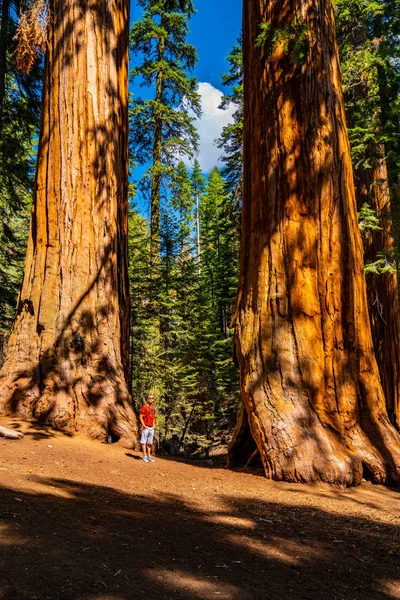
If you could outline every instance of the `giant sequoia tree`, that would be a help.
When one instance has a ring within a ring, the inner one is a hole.
[[[388,419],[373,349],[367,308],[361,239],[358,231],[353,179],[345,120],[331,2],[304,0],[248,0],[244,5],[244,192],[242,254],[237,313],[236,347],[241,371],[241,388],[252,434],[260,452],[266,476],[293,481],[319,480],[349,485],[360,482],[364,472],[375,481],[383,482],[400,477],[400,439]]]
[[[101,0],[82,3],[78,0],[49,0],[50,26],[45,64],[44,88],[34,201],[24,276],[6,362],[1,372],[0,387],[0,415],[15,414],[48,422],[57,429],[83,432],[102,441],[111,436],[131,445],[136,435],[136,418],[132,410],[125,378],[128,368],[129,309],[127,279],[127,107],[128,0]]]

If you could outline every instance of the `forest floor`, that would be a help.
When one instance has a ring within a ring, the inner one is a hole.
[[[345,491],[322,485],[298,485],[268,481],[257,473],[235,472],[171,458],[157,458],[153,465],[142,462],[138,453],[61,434],[39,426],[2,419],[0,424],[24,431],[25,437],[17,442],[0,438],[0,600],[38,599],[43,600],[211,600],[341,600],[400,599],[400,491],[368,484]]]

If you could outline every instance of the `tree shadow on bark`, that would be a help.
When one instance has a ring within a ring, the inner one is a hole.
[[[364,469],[374,481],[385,482],[400,478],[400,439],[389,423],[373,350],[367,311],[361,239],[358,231],[352,172],[340,84],[340,74],[334,38],[333,12],[330,3],[273,2],[263,7],[256,2],[245,3],[244,32],[245,97],[244,102],[244,178],[242,260],[236,320],[237,355],[241,366],[241,387],[252,433],[260,451],[267,476],[292,481],[323,481],[351,486],[361,481]],[[303,35],[307,48],[301,61],[296,61],[294,43],[297,20],[306,28]],[[260,23],[267,25],[264,44],[259,42]],[[268,31],[282,33],[276,39]]]
[[[105,442],[109,436],[119,437],[125,434],[123,423],[118,421],[116,407],[120,407],[128,422],[133,420],[133,413],[125,384],[117,367],[102,350],[102,340],[98,333],[98,320],[106,318],[115,308],[111,305],[98,306],[95,314],[83,308],[85,299],[96,285],[99,279],[108,277],[110,247],[107,247],[99,270],[86,291],[71,309],[52,347],[42,354],[37,363],[33,362],[31,368],[14,371],[7,380],[7,386],[10,391],[7,402],[3,400],[2,411],[5,415],[36,419],[40,422],[50,422],[55,428],[71,433],[80,429]],[[104,399],[108,397],[107,389],[111,384],[116,392],[116,406],[104,404]],[[38,318],[29,304],[20,301],[17,314],[26,311],[32,319]],[[71,398],[73,402],[75,414],[71,412]],[[95,430],[90,426],[92,420]],[[39,337],[44,331],[39,331]]]
[[[35,477],[43,491],[35,494],[0,487],[0,510],[2,537],[0,543],[2,562],[0,593],[2,600],[38,599],[125,600],[137,598],[186,600],[193,597],[202,600],[220,597],[226,600],[264,600],[281,599],[316,600],[320,598],[390,600],[397,598],[399,579],[396,542],[399,531],[397,526],[371,519],[334,513],[299,503],[288,504],[226,496],[218,497],[218,508],[202,509],[170,494],[162,497],[128,494],[111,488],[70,481]]]
[[[50,32],[44,72],[44,89],[35,192],[27,259],[7,361],[1,373],[0,408],[2,414],[15,415],[50,423],[57,429],[83,432],[102,440],[124,438],[132,447],[137,441],[137,418],[132,407],[127,384],[130,378],[129,357],[129,323],[130,317],[127,260],[127,82],[128,2],[118,0],[114,3],[79,0],[49,0]]]

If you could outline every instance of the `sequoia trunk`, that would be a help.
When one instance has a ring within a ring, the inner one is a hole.
[[[127,68],[129,0],[51,0],[49,41],[45,64],[45,75],[35,194],[24,276],[6,361],[1,372],[0,391],[0,412],[4,415],[18,415],[47,422],[57,429],[82,432],[103,441],[110,437],[131,445],[136,442],[137,420],[132,408],[125,377],[128,372],[129,308],[127,277]]]
[[[236,348],[240,367],[242,393],[252,434],[260,452],[266,475],[275,479],[306,482],[318,480],[347,485],[360,482],[364,473],[375,481],[384,482],[400,477],[400,439],[388,419],[373,348],[367,308],[362,245],[357,220],[353,178],[345,120],[331,1],[316,0],[247,0],[244,5],[244,185],[241,271],[236,319]],[[262,47],[255,41],[261,32],[265,42]]]
[[[400,429],[400,352],[398,286],[397,273],[388,272],[380,274],[367,274],[367,291],[368,307],[374,348],[389,416],[392,422]],[[377,230],[370,233],[365,241],[365,259],[373,262],[377,257],[377,252],[384,251],[390,257],[394,255],[395,246],[392,231],[391,202],[387,169],[383,144],[376,147],[371,145],[370,152],[373,168],[355,173],[357,203],[359,208],[365,203],[369,203],[376,213],[380,221],[381,230]]]

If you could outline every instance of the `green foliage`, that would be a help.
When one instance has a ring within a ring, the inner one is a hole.
[[[195,198],[198,198],[204,191],[206,182],[205,178],[202,173],[200,165],[197,157],[194,161],[194,164],[191,177],[192,191]]]
[[[202,174],[200,165],[198,160],[196,157],[194,164],[191,178],[192,192],[194,198],[195,210],[194,216],[195,224],[195,232],[196,260],[198,268],[198,272],[200,273],[200,256],[201,252],[200,241],[200,220],[199,205],[200,197],[204,191],[205,187],[205,179]]]
[[[191,176],[181,159],[195,155],[198,139],[194,123],[195,117],[200,115],[200,100],[195,79],[188,76],[197,61],[195,49],[187,43],[188,21],[194,11],[193,2],[168,0],[140,0],[139,5],[143,7],[143,16],[131,29],[131,51],[140,62],[132,69],[132,78],[155,92],[150,99],[135,98],[130,103],[130,143],[132,160],[149,167],[138,187],[140,193],[151,191],[152,211],[154,200],[161,208],[159,239],[160,257],[155,266],[149,258],[151,232],[148,224],[132,209],[129,219],[130,274],[133,314],[131,355],[134,400],[139,405],[150,388],[156,393],[159,412],[158,423],[162,438],[177,434],[187,447],[209,447],[218,420],[229,413],[230,423],[234,420],[238,391],[237,375],[232,362],[232,334],[229,324],[235,300],[238,256],[238,235],[234,203],[218,170],[212,173],[207,186],[197,159]],[[241,81],[234,92],[242,94]],[[241,101],[237,110],[241,115]],[[236,58],[241,60],[241,49]]]
[[[197,163],[191,176],[182,161],[177,166],[170,188],[170,201],[168,209],[163,212],[160,235],[161,255],[158,281],[158,311],[156,317],[152,309],[149,255],[149,225],[133,209],[130,214],[129,238],[130,272],[133,316],[132,333],[132,359],[133,393],[136,403],[140,404],[150,388],[156,393],[159,413],[158,422],[161,438],[177,435],[188,450],[206,451],[211,446],[213,434],[220,428],[234,425],[239,392],[238,375],[232,360],[232,333],[230,322],[236,297],[239,241],[234,221],[234,205],[231,196],[225,192],[225,183],[217,168],[211,172],[207,184]],[[197,252],[196,217],[196,200],[198,200],[200,257]]]
[[[368,181],[368,172],[384,160],[388,168],[388,182],[381,179],[371,182],[370,189],[365,190],[372,202],[373,186],[388,187],[391,195],[391,209],[394,235],[398,247],[400,239],[400,206],[398,188],[400,181],[400,47],[399,43],[400,23],[400,5],[398,0],[335,0],[337,37],[339,45],[346,113],[352,158],[356,180]],[[383,248],[374,261],[368,261],[365,267],[366,272],[375,274],[391,272],[395,267],[395,262]],[[364,204],[359,214],[360,226],[364,236],[371,236],[371,232],[380,228],[380,221],[368,205]]]
[[[366,274],[370,274],[381,275],[387,273],[395,274],[397,270],[395,257],[393,251],[389,251],[385,249],[377,252],[376,260],[368,260],[365,264],[364,270]],[[379,219],[374,210],[370,207],[368,203],[364,203],[360,210],[357,214],[359,223],[359,227],[364,241],[365,242],[370,238],[373,231],[378,231],[382,230]]]
[[[139,409],[149,390],[153,388],[153,384],[158,378],[156,355],[159,334],[157,324],[154,320],[152,309],[150,269],[150,235],[148,221],[139,215],[133,206],[128,213],[128,236],[129,270],[131,309],[131,357],[132,379],[132,394],[134,402]]]
[[[18,291],[21,283],[29,222],[29,211],[32,199],[35,163],[34,142],[38,128],[41,86],[41,66],[37,64],[29,75],[23,75],[16,69],[13,56],[15,49],[16,14],[19,3],[11,1],[8,14],[1,14],[1,20],[5,33],[0,45],[0,207],[0,334],[8,331],[13,321]]]
[[[200,204],[201,263],[199,287],[198,361],[201,380],[204,385],[203,404],[209,407],[209,426],[211,430],[219,420],[231,422],[236,414],[239,397],[238,375],[232,359],[233,350],[231,322],[236,300],[239,254],[239,233],[236,228],[235,205],[231,195],[226,193],[225,183],[218,169],[213,169],[209,175],[208,184]]]
[[[292,63],[299,66],[304,64],[306,60],[309,48],[309,29],[307,24],[300,22],[296,17],[292,23],[288,24],[281,28],[273,29],[270,23],[260,23],[260,32],[256,39],[256,46],[264,49],[270,55],[280,43],[284,50],[290,56]]]
[[[262,48],[270,48],[271,46],[272,38],[273,36],[271,23],[267,22],[262,22],[259,26],[260,32],[256,39],[256,46]]]
[[[374,274],[381,275],[385,273],[395,274],[397,271],[396,265],[391,256],[383,251],[377,252],[377,258],[375,261],[367,262],[364,269],[366,274]]]
[[[400,132],[400,46],[398,41],[400,30],[400,3],[396,0],[335,0],[336,25],[340,54],[346,110],[353,163],[356,169],[369,170],[375,158],[372,148],[384,145],[392,185],[399,183]]]
[[[227,59],[229,66],[228,72],[222,76],[222,83],[226,86],[231,86],[232,90],[229,94],[225,94],[222,98],[220,108],[225,109],[232,105],[235,109],[233,116],[233,122],[223,127],[221,136],[217,141],[218,147],[223,149],[222,159],[225,164],[223,174],[227,185],[227,189],[233,193],[236,198],[240,199],[242,194],[243,160],[243,59],[242,36],[240,36]]]
[[[135,162],[149,167],[139,187],[142,192],[149,189],[159,176],[160,188],[166,190],[172,178],[174,168],[181,157],[192,157],[197,147],[198,136],[194,124],[194,116],[199,116],[201,111],[196,79],[187,75],[194,67],[197,60],[195,48],[186,42],[188,30],[188,21],[195,10],[191,1],[154,0],[140,0],[139,4],[143,9],[143,17],[132,25],[130,39],[131,52],[138,62],[131,71],[131,79],[140,83],[140,86],[152,89],[153,97],[149,99],[139,97],[131,99],[130,112],[130,149]]]
[[[368,203],[364,203],[360,210],[357,214],[358,218],[360,231],[363,233],[369,233],[375,230],[382,230],[379,219],[376,215],[375,211],[370,207]]]

